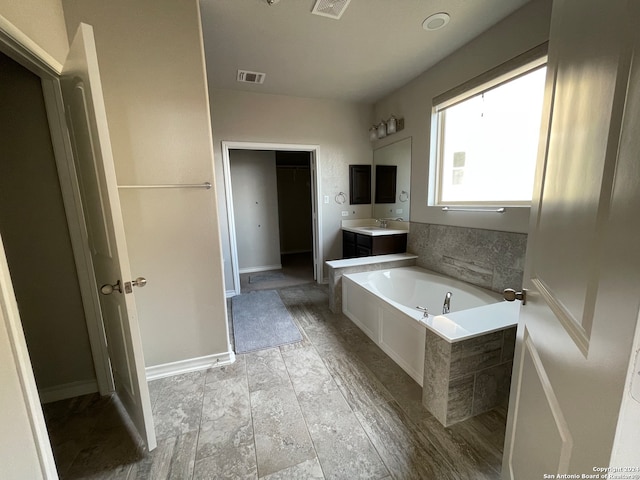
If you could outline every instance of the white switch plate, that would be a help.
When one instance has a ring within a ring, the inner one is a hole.
[[[395,211],[396,214],[401,214],[403,213],[403,209],[399,208],[401,209],[396,209],[396,213]]]
[[[342,211],[342,216],[345,217],[349,215],[349,212],[347,211]]]
[[[324,197],[324,204],[328,204],[329,202],[329,197],[330,196],[326,195]]]

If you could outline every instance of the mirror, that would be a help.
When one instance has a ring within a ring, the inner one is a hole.
[[[381,148],[374,150],[373,158],[374,192],[373,218],[402,218],[405,222],[410,220],[410,187],[411,165],[411,137],[410,137]]]

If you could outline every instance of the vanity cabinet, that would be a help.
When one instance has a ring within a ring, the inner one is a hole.
[[[402,253],[406,252],[407,238],[407,233],[398,234],[382,235],[372,236],[343,230],[343,258],[349,258],[398,253]]]

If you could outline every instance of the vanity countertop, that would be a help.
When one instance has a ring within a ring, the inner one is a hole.
[[[404,234],[408,233],[408,230],[392,228],[382,228],[378,226],[342,226],[342,230],[372,236],[394,235],[399,234]]]

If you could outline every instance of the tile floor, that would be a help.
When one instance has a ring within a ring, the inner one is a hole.
[[[303,342],[239,356],[235,364],[149,382],[159,447],[149,454],[142,453],[118,417],[114,400],[93,395],[47,405],[45,413],[62,479],[258,479],[274,480],[287,479],[499,479],[506,412],[500,408],[445,429],[421,405],[421,388],[344,316],[329,313],[327,287],[309,284],[278,290],[303,334]]]

